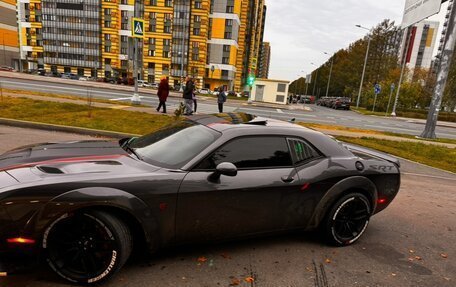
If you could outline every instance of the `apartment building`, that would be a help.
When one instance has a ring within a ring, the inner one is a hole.
[[[260,41],[264,32],[264,0],[84,0],[18,0],[17,11],[19,30],[20,53],[25,69],[43,68],[49,71],[64,72],[93,77],[133,77],[134,43],[132,36],[132,17],[145,19],[145,38],[138,41],[138,78],[158,83],[163,76],[169,77],[171,84],[178,85],[186,75],[196,79],[197,86],[214,89],[221,86],[228,90],[242,91],[249,73],[256,73],[256,67],[260,51]]]
[[[17,28],[16,11],[16,0],[0,0],[0,66],[10,66],[19,69],[19,37]]]
[[[271,50],[270,43],[268,42],[263,42],[262,44],[258,73],[258,77],[264,79],[268,79],[269,75],[269,71],[271,54]]]

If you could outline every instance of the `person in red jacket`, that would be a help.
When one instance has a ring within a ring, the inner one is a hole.
[[[168,81],[167,77],[163,77],[160,82],[157,94],[159,98],[160,103],[156,110],[159,112],[161,108],[162,106],[163,108],[163,112],[161,113],[167,113],[166,110],[166,102],[169,95],[169,90],[170,90]]]

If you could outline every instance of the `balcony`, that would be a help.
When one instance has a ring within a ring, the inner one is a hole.
[[[47,21],[43,21],[43,26],[46,27],[53,27],[71,29],[79,30],[83,30],[100,31],[100,25],[96,24],[75,23],[66,22],[48,21]]]
[[[90,61],[78,60],[68,59],[58,58],[44,57],[44,63],[47,64],[63,65],[70,66],[80,67],[95,68],[99,68],[97,64],[99,62],[95,61]]]
[[[100,38],[96,37],[80,36],[71,35],[71,41],[73,42],[88,43],[97,44],[101,44]],[[68,41],[68,35],[61,34],[45,33],[43,31],[43,39],[50,40],[55,40]]]
[[[76,54],[85,55],[96,56],[100,56],[100,50],[98,49],[77,48],[65,47],[57,46],[45,45],[43,47],[45,52],[56,52],[63,53]]]

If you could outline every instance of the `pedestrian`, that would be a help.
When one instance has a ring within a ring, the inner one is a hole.
[[[194,86],[193,82],[191,78],[187,76],[186,79],[185,87],[184,88],[183,95],[185,106],[185,111],[184,115],[188,116],[193,114],[193,107],[192,109],[193,104],[193,100]]]
[[[167,77],[162,77],[161,81],[160,82],[157,94],[159,99],[159,105],[156,110],[157,110],[158,113],[163,106],[163,112],[161,112],[167,114],[166,107],[166,102],[169,95],[169,91],[170,89],[168,79]]]
[[[194,112],[196,115],[197,111],[197,98],[196,91],[194,91],[193,94],[193,102]]]
[[[219,92],[217,101],[218,103],[219,113],[223,113],[223,106],[227,99],[227,97],[223,87],[219,87]]]

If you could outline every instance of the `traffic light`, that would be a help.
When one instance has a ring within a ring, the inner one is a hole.
[[[247,82],[249,86],[253,86],[253,85],[255,81],[255,77],[252,75],[251,74],[248,78]]]

